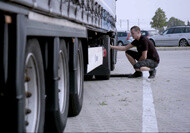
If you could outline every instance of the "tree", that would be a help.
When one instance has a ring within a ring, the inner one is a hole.
[[[150,23],[152,28],[154,28],[160,31],[164,29],[164,26],[167,26],[167,20],[166,22],[167,19],[164,11],[160,8],[158,8],[155,13],[154,17],[153,17],[151,22]]]
[[[184,26],[185,24],[185,22],[174,17],[171,17],[168,22],[167,24],[167,28],[169,28],[175,26]]]

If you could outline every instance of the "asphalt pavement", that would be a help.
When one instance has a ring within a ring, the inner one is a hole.
[[[157,48],[161,60],[157,70],[157,76],[153,79],[148,79],[148,72],[143,72],[143,77],[135,79],[130,79],[124,76],[134,72],[133,68],[126,58],[124,52],[118,52],[118,60],[114,71],[110,74],[115,75],[125,75],[123,76],[112,76],[109,80],[97,81],[99,80],[85,81],[84,86],[84,98],[82,110],[78,117],[68,118],[67,124],[65,132],[190,132],[190,105],[189,107],[190,99],[190,48],[188,47],[181,48],[177,47],[172,47],[166,48]]]

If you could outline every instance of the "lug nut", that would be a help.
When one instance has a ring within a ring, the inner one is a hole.
[[[25,112],[26,116],[27,115],[31,113],[31,110],[30,109],[26,109]]]
[[[29,82],[30,81],[30,77],[26,76],[25,77],[25,82]]]
[[[25,125],[28,126],[29,124],[29,122],[27,121],[25,121]]]
[[[30,98],[32,95],[32,93],[28,92],[25,93],[25,94],[27,98]]]

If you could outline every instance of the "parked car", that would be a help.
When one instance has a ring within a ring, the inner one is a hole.
[[[153,44],[156,46],[189,46],[190,44],[190,26],[175,26],[177,27],[173,27],[166,30],[160,35],[154,35],[148,38],[153,42]]]
[[[150,36],[157,35],[159,34],[157,30],[147,30],[149,31],[145,30],[141,30],[141,33],[142,35],[147,37],[148,39]]]
[[[143,36],[149,37],[150,36],[149,32],[145,30],[141,30],[142,37]]]
[[[129,32],[125,31],[119,31],[118,33],[117,31],[118,43],[116,43],[120,46],[124,46],[132,42],[133,39]]]
[[[158,35],[159,35],[159,34],[158,30],[149,30],[148,33],[149,31],[149,36]]]

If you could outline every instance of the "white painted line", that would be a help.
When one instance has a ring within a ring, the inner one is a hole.
[[[153,97],[151,88],[150,79],[146,78],[150,75],[149,74],[148,72],[143,72],[143,115],[142,122],[143,120],[142,125],[142,132],[158,132],[157,120],[155,112],[155,109],[153,101]]]

